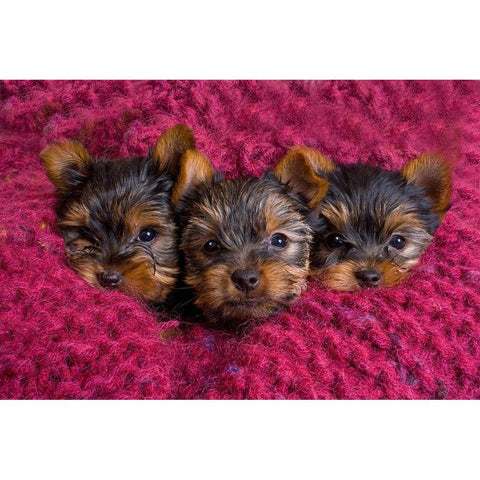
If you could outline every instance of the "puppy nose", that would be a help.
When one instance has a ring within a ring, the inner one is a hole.
[[[237,270],[233,273],[231,277],[232,281],[237,289],[245,293],[247,293],[257,287],[259,282],[259,272],[253,269],[245,269],[241,270]]]
[[[117,288],[120,283],[122,279],[121,273],[112,270],[108,270],[97,274],[98,281],[102,287],[109,288]]]
[[[363,268],[356,271],[355,276],[360,283],[367,286],[376,286],[380,283],[381,275],[379,271],[375,268]]]

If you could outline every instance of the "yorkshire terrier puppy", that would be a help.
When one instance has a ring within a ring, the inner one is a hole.
[[[268,171],[260,178],[225,180],[214,168],[208,159],[196,150],[188,150],[182,158],[178,182],[174,188],[172,199],[178,213],[181,232],[180,249],[183,257],[185,272],[185,282],[193,291],[195,304],[209,321],[232,321],[241,323],[252,318],[269,316],[296,299],[305,287],[309,264],[309,245],[312,235],[307,219],[309,213],[300,197],[283,185],[272,172]]]
[[[421,254],[432,240],[432,236],[449,208],[451,192],[451,173],[448,163],[433,155],[423,155],[407,163],[401,171],[388,171],[377,167],[360,164],[343,166],[335,164],[315,150],[307,147],[293,147],[278,164],[277,173],[282,180],[290,183],[307,199],[319,218],[314,228],[314,241],[311,253],[311,272],[319,272],[321,278],[328,287],[338,290],[353,291],[364,287],[393,286],[402,282],[419,259]],[[285,178],[281,171],[289,171],[295,174],[293,178]],[[316,191],[322,192],[321,198],[314,199]],[[322,196],[327,187],[327,194]]]
[[[194,147],[195,143],[191,130],[183,125],[177,125],[161,135],[147,157],[122,158],[112,161],[92,157],[82,145],[75,141],[59,141],[48,146],[39,154],[45,165],[48,176],[55,186],[59,202],[57,211],[59,228],[66,244],[66,253],[72,267],[92,286],[121,290],[146,301],[163,302],[175,284],[178,272],[178,258],[176,248],[176,226],[170,202],[171,193],[180,158],[186,150]]]

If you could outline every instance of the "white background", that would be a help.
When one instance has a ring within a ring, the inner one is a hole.
[[[480,422],[478,401],[422,401],[234,402],[174,401],[170,402],[114,401],[88,402],[0,401],[0,474],[2,479],[184,479],[383,479],[479,479],[478,459]],[[110,78],[277,79],[411,79],[475,79],[480,77],[478,14],[472,8],[475,2],[367,1],[242,1],[237,3],[211,0],[158,2],[46,1],[10,1],[0,7],[0,78]]]

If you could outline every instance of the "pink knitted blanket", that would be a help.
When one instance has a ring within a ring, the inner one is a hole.
[[[348,81],[274,82],[181,81],[177,82],[70,81],[64,82],[0,82],[0,398],[437,398],[480,398],[480,83],[470,82],[352,82]],[[394,169],[422,152],[443,149],[455,157],[453,204],[432,244],[409,279],[399,288],[349,293],[327,291],[313,279],[303,297],[285,312],[265,322],[253,324],[240,336],[196,324],[179,329],[177,321],[159,315],[121,293],[99,291],[87,285],[65,263],[63,244],[56,228],[54,188],[46,176],[38,154],[49,141],[62,137],[79,139],[97,156],[119,157],[145,153],[160,132],[176,123],[186,123],[196,132],[198,145],[226,175],[257,175],[275,163],[290,145],[303,144],[315,147],[331,158],[346,162],[364,161]]]

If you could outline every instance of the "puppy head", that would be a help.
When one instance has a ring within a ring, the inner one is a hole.
[[[213,319],[231,319],[239,321],[270,315],[296,298],[305,286],[309,263],[309,243],[311,239],[311,230],[305,218],[307,212],[300,199],[293,194],[269,171],[260,179],[222,180],[207,158],[198,152],[192,150],[184,155],[178,181],[172,196],[178,205],[182,227],[181,248],[185,260],[186,282],[194,291],[196,305],[201,308],[205,315]]]
[[[366,165],[337,166],[323,157],[321,162],[313,162],[310,149],[297,148],[302,155],[301,163],[306,161],[310,163],[315,174],[329,182],[328,192],[318,206],[319,218],[314,230],[314,243],[311,256],[312,270],[319,270],[320,277],[331,288],[341,290],[357,290],[364,287],[397,285],[406,278],[412,266],[416,264],[448,208],[451,190],[450,170],[447,163],[434,156],[422,156],[408,163],[401,172],[393,172]]]
[[[49,178],[54,184],[59,198],[58,223],[66,244],[67,255],[72,266],[87,282],[96,287],[119,289],[147,301],[163,302],[173,287],[178,271],[176,247],[176,229],[170,204],[170,198],[174,175],[181,155],[185,150],[194,146],[193,133],[182,124],[164,132],[146,158],[137,157],[112,161],[94,159],[80,143],[72,141],[57,142],[46,147],[41,153]]]

